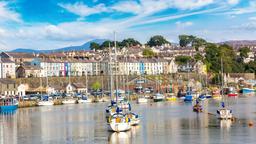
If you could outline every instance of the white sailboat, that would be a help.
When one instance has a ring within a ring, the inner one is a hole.
[[[40,106],[49,106],[54,105],[54,100],[53,102],[52,98],[49,98],[48,94],[44,96],[42,96],[42,90],[41,92],[41,99],[42,100],[38,101],[37,105]],[[48,83],[48,75],[47,73],[46,80],[46,91],[47,93]],[[40,85],[42,88],[42,81],[40,77]]]
[[[73,104],[77,103],[77,99],[74,99],[71,95],[71,93],[67,93],[69,94],[69,96],[65,96],[67,97],[62,101],[62,104]],[[71,81],[70,77],[71,73],[71,68],[69,68],[68,78],[69,82],[69,85],[71,85]]]
[[[137,100],[138,105],[139,104],[143,103],[147,103],[148,101],[149,100],[144,97],[146,96],[141,95],[140,93],[139,96]],[[141,85],[141,81],[140,83],[140,87],[143,87]],[[141,79],[141,74],[140,76],[140,81]]]
[[[123,114],[117,113],[115,114],[109,118],[109,128],[111,131],[118,132],[122,132],[127,131],[131,129],[131,126],[130,119]]]
[[[221,93],[222,99],[221,106],[223,107],[217,110],[218,118],[221,119],[232,119],[233,117],[232,110],[228,109],[225,105],[223,96],[223,92]],[[221,58],[221,65],[222,79],[222,91],[223,89],[223,63]]]
[[[122,104],[123,100],[121,103],[119,103],[118,98],[118,93],[117,78],[117,74],[116,76],[116,80],[115,84],[116,94],[115,92],[116,97],[116,101],[111,101],[111,105],[108,107],[106,111],[109,116],[108,121],[109,129],[115,132],[120,132],[127,131],[131,129],[130,119],[120,112],[122,112],[122,109],[119,108],[119,104]],[[110,68],[111,76],[110,74],[111,82],[111,98],[112,96],[112,81],[113,83],[112,74],[112,68],[111,63],[112,65],[111,58],[111,51],[110,54]],[[116,60],[115,66],[117,62],[116,51],[116,33],[115,35],[115,62]],[[121,105],[121,107],[122,107],[126,106],[125,102],[124,105]],[[116,68],[116,74],[117,72],[117,66]],[[115,114],[114,112],[115,109]]]

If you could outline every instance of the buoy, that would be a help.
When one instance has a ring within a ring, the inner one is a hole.
[[[250,127],[252,127],[253,126],[253,122],[249,122],[248,125]]]

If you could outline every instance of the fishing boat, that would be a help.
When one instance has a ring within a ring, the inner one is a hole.
[[[247,88],[243,88],[239,91],[243,94],[247,94],[255,92],[255,90],[253,89]]]
[[[46,96],[42,96],[41,99],[37,104],[39,106],[49,106],[54,105],[54,102],[51,98],[50,100],[48,95]]]
[[[124,115],[130,119],[131,126],[134,126],[139,124],[140,123],[140,119],[138,115],[134,113],[130,112],[128,113],[127,113]]]
[[[121,113],[116,113],[110,117],[109,118],[108,122],[109,128],[111,131],[118,132],[122,132],[127,131],[131,129],[131,126],[130,119],[123,114]]]
[[[1,98],[0,101],[0,112],[14,111],[15,110],[18,108],[18,101],[14,98]]]
[[[159,93],[155,94],[153,98],[154,102],[159,102],[164,100],[164,95]]]

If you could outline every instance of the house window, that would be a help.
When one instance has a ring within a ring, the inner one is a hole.
[[[9,89],[9,84],[7,84],[7,89]]]

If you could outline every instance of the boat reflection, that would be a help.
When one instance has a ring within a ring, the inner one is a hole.
[[[124,132],[115,132],[109,133],[109,135],[108,140],[109,144],[127,144],[132,143],[131,141],[133,137],[135,137],[137,132],[138,132],[140,126],[139,125],[137,126],[133,126],[130,131]]]
[[[17,110],[10,110],[8,111],[2,111],[1,110],[0,115],[12,115],[16,114]]]
[[[220,120],[220,127],[224,129],[230,129],[231,125],[232,125],[232,121],[229,119],[225,120]]]

